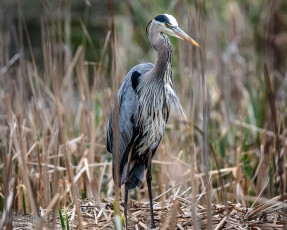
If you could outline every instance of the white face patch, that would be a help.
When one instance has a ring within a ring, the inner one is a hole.
[[[169,20],[171,24],[171,26],[178,26],[178,22],[177,21],[173,16],[168,14],[163,14],[167,17],[168,17]]]

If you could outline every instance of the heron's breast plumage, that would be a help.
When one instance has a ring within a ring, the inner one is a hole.
[[[137,137],[135,141],[137,143],[136,147],[137,151],[137,155],[146,158],[146,153],[155,150],[160,142],[165,131],[166,127],[166,123],[168,119],[170,106],[170,95],[174,92],[172,87],[171,82],[167,82],[162,79],[161,81],[154,81],[148,84],[141,88],[141,86],[139,83],[138,98],[139,103],[138,106],[137,126],[139,131],[138,139]]]

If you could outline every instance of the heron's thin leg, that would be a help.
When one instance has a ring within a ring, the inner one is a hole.
[[[128,159],[127,168],[125,182],[125,189],[124,206],[124,210],[125,222],[125,226],[126,230],[128,226],[127,213],[127,209],[128,197],[128,193],[130,181],[129,175],[130,165],[130,159],[131,155],[130,153]]]
[[[148,187],[148,191],[150,204],[151,223],[151,228],[155,228],[156,227],[155,225],[153,209],[153,203],[152,198],[151,183],[152,179],[151,168],[152,152],[150,152],[148,158],[148,163],[146,177]]]

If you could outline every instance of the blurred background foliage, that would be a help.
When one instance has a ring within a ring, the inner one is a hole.
[[[151,48],[146,37],[146,26],[153,17],[161,13],[169,13],[176,17],[180,26],[197,41],[201,44],[201,51],[191,47],[181,41],[171,38],[174,49],[173,74],[177,92],[189,119],[198,126],[202,127],[202,109],[203,105],[201,92],[202,72],[206,76],[210,101],[209,140],[215,151],[219,163],[218,167],[227,171],[222,174],[224,186],[230,194],[229,199],[236,198],[245,203],[244,195],[258,195],[262,190],[268,198],[279,193],[280,177],[284,182],[283,189],[286,193],[287,79],[286,69],[287,37],[287,2],[283,0],[273,1],[252,0],[230,1],[223,0],[211,1],[181,0],[168,1],[164,0],[151,1],[117,0],[112,1],[88,0],[55,1],[1,0],[0,53],[0,119],[2,152],[7,153],[11,136],[10,113],[16,114],[20,113],[26,124],[33,132],[27,136],[27,150],[38,140],[40,144],[30,157],[41,161],[46,158],[38,159],[52,139],[56,121],[63,119],[63,125],[59,128],[67,140],[83,136],[72,151],[72,164],[76,167],[83,157],[87,157],[89,164],[105,162],[111,160],[105,149],[105,123],[111,100],[125,74],[134,65],[144,62],[155,62],[156,54]],[[190,155],[190,147],[195,142],[195,165],[196,173],[201,173],[201,135],[195,131],[194,140],[175,120],[171,119],[166,135],[156,157],[159,167],[154,166],[154,192],[158,194],[178,183],[184,181],[184,186],[191,186],[190,163],[193,159]],[[107,165],[100,170],[93,170],[91,165],[91,186],[84,177],[79,184],[81,196],[91,196],[92,192],[86,192],[90,186],[104,196],[112,195],[111,168]],[[216,194],[221,185],[217,176],[211,183]],[[41,193],[41,179],[30,176],[35,179],[33,183]],[[31,164],[28,172],[37,173],[43,169]],[[209,158],[211,171],[217,169],[211,154]],[[264,76],[264,62],[266,65],[271,86]],[[8,105],[7,94],[11,97],[11,112]],[[67,175],[62,171],[59,176],[64,181]],[[2,194],[5,186],[4,178],[1,177]],[[58,164],[64,167],[65,163],[62,158]],[[198,181],[198,192],[203,190]],[[141,197],[143,193],[137,192],[137,198]],[[80,169],[72,168],[76,174]],[[10,176],[17,175],[16,169]],[[2,170],[5,161],[2,156]],[[51,172],[49,181],[55,175]],[[64,140],[59,137],[59,145]],[[51,150],[56,152],[59,146]],[[40,117],[46,115],[46,120]]]

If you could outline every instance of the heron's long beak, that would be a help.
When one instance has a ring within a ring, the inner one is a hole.
[[[185,40],[198,47],[200,47],[198,43],[194,40],[179,27],[177,26],[173,26],[175,27],[171,27],[171,29],[174,33],[173,36],[175,36],[181,39]]]

